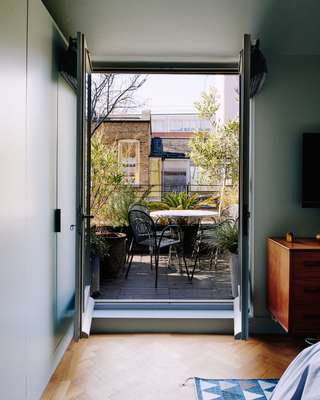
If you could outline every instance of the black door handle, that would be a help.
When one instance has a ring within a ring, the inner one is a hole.
[[[55,209],[54,212],[54,232],[59,233],[57,232],[61,232],[61,209]]]

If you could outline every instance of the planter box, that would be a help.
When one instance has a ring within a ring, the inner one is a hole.
[[[100,262],[100,273],[101,277],[108,278],[116,278],[121,270],[124,268],[126,256],[127,248],[127,238],[126,234],[122,233],[112,232],[102,232],[95,233],[103,238],[109,245],[109,251],[107,256],[101,257]]]

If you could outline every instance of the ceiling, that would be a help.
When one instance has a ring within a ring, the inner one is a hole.
[[[42,0],[64,34],[73,37],[78,30],[85,33],[89,49],[95,61],[200,61],[237,60],[244,33],[250,33],[254,38],[261,38],[261,47],[268,52],[291,54],[320,54],[320,36],[319,31],[320,1],[316,0],[90,0]]]

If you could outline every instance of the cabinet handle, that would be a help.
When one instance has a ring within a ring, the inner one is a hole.
[[[318,260],[314,261],[304,261],[303,265],[308,268],[310,267],[311,268],[316,268],[320,267],[320,261],[316,261]]]

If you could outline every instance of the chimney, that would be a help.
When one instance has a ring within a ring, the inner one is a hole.
[[[142,110],[141,115],[141,119],[149,121],[151,120],[151,111],[149,110]]]

